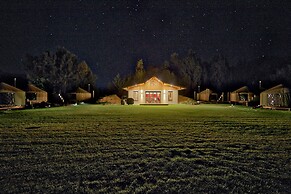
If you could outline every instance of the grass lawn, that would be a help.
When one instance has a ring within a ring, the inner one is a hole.
[[[0,112],[0,193],[153,193],[289,193],[291,189],[291,112],[253,109],[239,106],[231,107],[227,105],[194,105],[150,106],[81,105],[55,108]]]

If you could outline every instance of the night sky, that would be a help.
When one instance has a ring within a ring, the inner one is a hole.
[[[104,86],[118,73],[124,75],[134,71],[135,65],[138,59],[143,59],[145,66],[154,65],[161,65],[174,51],[183,56],[190,49],[194,50],[202,59],[208,61],[216,54],[224,54],[232,64],[241,59],[253,59],[268,56],[277,56],[282,57],[291,56],[291,1],[243,0],[238,1],[226,0],[201,1],[193,0],[89,0],[10,0],[0,2],[0,64],[2,71],[21,73],[21,61],[26,54],[38,55],[47,50],[55,50],[58,46],[62,46],[77,55],[80,60],[85,60],[98,76],[97,85]]]

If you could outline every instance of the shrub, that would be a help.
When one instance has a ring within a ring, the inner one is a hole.
[[[128,105],[130,105],[134,104],[134,99],[132,98],[127,98],[126,102],[127,102]]]

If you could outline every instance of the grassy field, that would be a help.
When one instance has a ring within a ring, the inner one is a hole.
[[[132,193],[290,193],[291,189],[291,111],[282,111],[260,110],[237,106],[233,107],[226,105],[196,105],[150,106],[123,106],[82,105],[56,108],[0,112],[0,181],[1,193]]]

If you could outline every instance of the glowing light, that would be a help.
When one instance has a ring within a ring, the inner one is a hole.
[[[164,89],[163,100],[164,101],[166,101],[166,94]]]
[[[140,97],[142,101],[143,99],[143,90],[140,90],[141,94]]]

